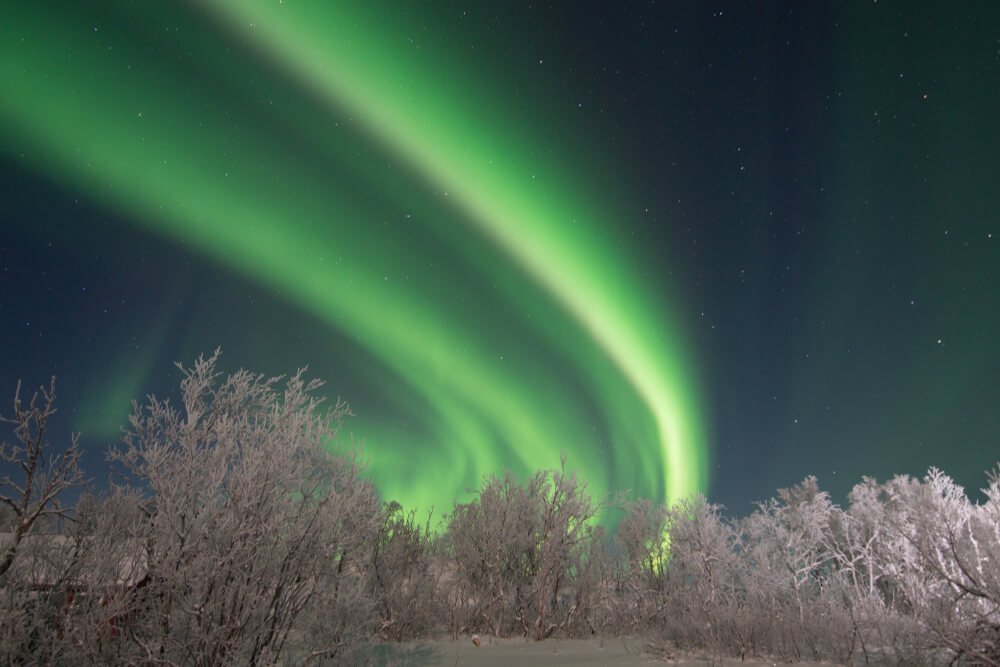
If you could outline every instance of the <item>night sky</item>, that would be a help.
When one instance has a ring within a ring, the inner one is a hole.
[[[355,410],[343,436],[364,444],[370,477],[407,507],[445,509],[488,473],[558,466],[561,451],[597,493],[631,489],[635,495],[668,501],[700,490],[738,514],[811,473],[839,500],[864,475],[920,474],[937,465],[974,492],[1000,457],[1000,3],[424,2],[215,1],[5,3],[0,16],[0,412],[8,414],[16,380],[35,387],[57,374],[61,413],[52,430],[56,443],[81,430],[87,471],[98,486],[109,476],[102,452],[118,440],[132,398],[173,392],[182,375],[172,364],[223,347],[223,368],[285,374],[305,365]]]

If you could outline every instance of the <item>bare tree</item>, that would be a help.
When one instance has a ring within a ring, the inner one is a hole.
[[[665,562],[666,572],[663,601],[659,605],[656,623],[665,629],[679,647],[708,649],[713,652],[741,654],[747,652],[743,635],[737,621],[742,617],[743,605],[739,565],[736,548],[737,534],[733,526],[722,517],[720,506],[710,503],[701,495],[675,503],[668,511],[667,526],[668,557]]]
[[[996,473],[992,474],[989,487],[984,490],[987,500],[982,504],[971,504],[962,488],[937,469],[931,469],[922,482],[906,478],[896,478],[887,485],[887,492],[896,510],[892,516],[892,528],[897,544],[895,562],[886,565],[895,569],[896,579],[921,630],[922,642],[927,649],[945,650],[954,656],[981,665],[1000,665],[1000,564],[996,555],[1000,552],[1000,487]]]
[[[430,515],[423,525],[418,522],[414,511],[405,512],[399,502],[393,501],[384,506],[378,534],[374,541],[370,564],[371,574],[369,578],[372,597],[377,607],[380,619],[379,635],[385,640],[402,641],[428,635],[439,626],[440,611],[438,607],[437,588],[441,573],[439,568],[434,568],[435,543],[430,527]]]
[[[832,570],[827,578],[824,594],[833,608],[827,623],[828,634],[837,633],[837,621],[841,624],[839,635],[833,639],[840,644],[840,659],[848,663],[859,653],[865,662],[895,658],[902,663],[928,661],[909,651],[917,635],[912,617],[904,612],[906,604],[901,592],[901,584],[912,580],[914,572],[904,564],[912,548],[891,529],[893,511],[886,487],[867,477],[850,491],[847,511],[836,509],[832,512],[828,548],[832,561]]]
[[[70,581],[73,577],[74,542],[54,533],[68,513],[62,497],[66,491],[83,483],[83,474],[79,467],[78,436],[72,434],[69,446],[54,455],[46,438],[49,421],[56,411],[55,376],[47,388],[43,387],[33,395],[27,407],[22,403],[20,381],[15,392],[12,417],[0,417],[0,422],[11,425],[15,439],[14,444],[0,443],[0,462],[11,470],[0,481],[0,661],[7,663],[34,662],[40,664],[56,662],[67,654],[68,644],[56,641]]]
[[[571,601],[566,607],[560,606],[560,595],[564,588],[570,592],[582,583],[577,577],[584,564],[588,543],[594,539],[594,518],[604,505],[603,501],[595,502],[588,492],[586,483],[580,481],[572,474],[566,472],[566,457],[562,456],[560,470],[547,474],[539,496],[541,516],[536,537],[536,558],[531,561],[532,568],[533,636],[535,640],[544,640],[573,621],[580,610],[579,605]]]
[[[377,529],[379,506],[371,486],[359,479],[360,464],[355,452],[329,453],[341,419],[350,412],[343,402],[324,412],[315,393],[322,383],[303,380],[301,371],[286,381],[281,392],[277,388],[280,379],[240,371],[220,381],[216,354],[183,370],[181,410],[152,396],[143,408],[136,404],[122,448],[113,449],[109,458],[122,464],[134,480],[114,501],[135,506],[126,523],[110,522],[94,536],[95,544],[115,547],[104,564],[104,581],[91,581],[92,599],[114,600],[116,633],[127,646],[128,661],[168,664],[268,664],[294,652],[303,661],[340,656],[357,641],[355,620],[368,606],[361,601],[364,554]],[[321,614],[332,616],[325,635],[304,646],[297,645],[307,633],[304,619]]]
[[[452,609],[453,633],[485,631],[497,636],[509,636],[518,626],[524,636],[528,634],[527,618],[523,611],[530,602],[531,575],[533,571],[539,526],[539,501],[546,475],[538,472],[523,485],[517,483],[509,471],[501,478],[492,475],[485,479],[476,499],[468,503],[457,503],[449,517],[445,539],[454,581],[450,583],[449,604]]]
[[[69,446],[58,455],[50,455],[46,432],[49,420],[56,412],[55,379],[53,375],[48,389],[42,387],[32,397],[26,408],[21,401],[21,382],[16,385],[12,417],[0,417],[0,423],[11,424],[16,441],[12,444],[0,441],[0,461],[15,470],[15,477],[8,473],[0,481],[0,504],[6,508],[12,523],[9,540],[0,545],[0,578],[11,567],[21,543],[33,530],[40,519],[65,517],[67,510],[62,504],[60,496],[66,491],[83,483],[83,474],[79,466],[80,453],[77,434],[72,434]]]
[[[620,559],[620,567],[616,577],[616,582],[628,619],[625,626],[634,632],[644,630],[651,614],[656,614],[664,589],[664,576],[668,557],[667,540],[667,509],[661,505],[654,505],[649,499],[641,499],[624,504],[625,515],[619,525],[613,542]]]
[[[457,504],[448,520],[446,539],[455,578],[450,598],[457,631],[487,631],[497,636],[506,636],[515,633],[541,640],[568,627],[579,619],[590,599],[580,587],[592,573],[588,560],[596,530],[593,519],[603,505],[591,498],[585,485],[566,472],[564,459],[561,471],[539,471],[521,486],[508,471],[502,479],[492,475],[485,479],[477,499],[469,503]]]

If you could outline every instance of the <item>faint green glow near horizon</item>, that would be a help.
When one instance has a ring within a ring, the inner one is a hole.
[[[189,80],[126,39],[104,52],[72,22],[24,15],[0,29],[12,48],[2,57],[0,119],[5,147],[29,148],[24,159],[46,175],[81,190],[130,219],[274,289],[368,349],[394,379],[385,389],[394,404],[417,404],[415,433],[371,421],[366,423],[372,474],[386,493],[411,506],[445,506],[485,473],[555,466],[563,449],[598,492],[631,487],[640,495],[675,499],[706,490],[705,454],[696,383],[680,333],[624,257],[615,256],[609,224],[585,185],[569,183],[557,158],[537,160],[531,138],[523,139],[500,112],[473,114],[472,92],[438,64],[413,58],[343,5],[305,7],[231,0],[207,5],[220,21],[327,107],[304,112],[293,121],[264,121],[237,104],[217,114],[212,102],[177,97]],[[388,249],[375,224],[404,202],[417,209],[412,248]],[[399,160],[414,176],[382,170],[347,151],[329,127],[346,113],[355,125],[348,140]],[[315,138],[317,158],[337,169],[339,180],[300,160],[281,140],[296,131]],[[464,292],[464,283],[495,286],[488,309],[475,314]],[[222,81],[248,75],[222,59],[204,66]],[[598,405],[611,447],[595,442],[590,403]],[[589,404],[564,389],[563,372],[586,384]],[[359,191],[359,183],[383,194],[389,205]],[[220,95],[208,82],[200,84],[206,98]],[[478,273],[456,276],[457,266],[475,267]],[[502,335],[507,326],[521,333],[515,341]]]

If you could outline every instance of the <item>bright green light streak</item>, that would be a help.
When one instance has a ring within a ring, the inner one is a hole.
[[[286,157],[282,147],[261,136],[252,147],[219,145],[231,128],[193,113],[170,94],[170,86],[144,85],[146,73],[122,74],[114,79],[92,73],[109,71],[117,62],[92,61],[75,68],[39,41],[24,41],[17,57],[3,60],[1,112],[6,124],[4,143],[30,147],[26,155],[46,171],[119,208],[127,217],[136,216],[177,241],[198,248],[249,276],[261,276],[337,328],[349,331],[379,356],[411,390],[419,392],[437,424],[427,440],[450,447],[453,457],[436,460],[399,442],[396,455],[412,462],[407,470],[376,458],[371,465],[383,491],[411,505],[444,507],[477,478],[447,485],[438,468],[456,469],[456,461],[471,460],[479,476],[520,462],[521,471],[557,465],[559,444],[583,439],[582,427],[545,417],[562,402],[543,378],[526,370],[501,367],[476,336],[455,335],[470,329],[462,315],[425,302],[427,294],[446,289],[446,278],[425,269],[430,285],[384,287],[381,276],[399,259],[366,250],[366,225],[329,224],[332,207],[342,220],[367,220],[371,214],[320,175],[302,172],[295,159]],[[77,36],[54,23],[45,26],[47,37],[78,53],[87,51]],[[608,484],[597,459],[574,461],[602,489]],[[26,24],[14,34],[43,35],[42,27]],[[500,456],[499,440],[517,457]],[[325,255],[332,251],[342,253],[335,264]],[[244,171],[238,180],[225,177],[228,172]],[[247,168],[266,162],[266,173]]]
[[[346,107],[377,136],[425,174],[429,181],[451,192],[456,203],[468,213],[468,219],[491,237],[555,296],[590,334],[629,380],[657,420],[668,499],[675,500],[705,490],[704,450],[693,399],[684,393],[691,388],[675,358],[683,352],[666,330],[640,326],[656,308],[647,301],[629,309],[623,301],[634,295],[638,302],[638,281],[629,281],[622,267],[608,267],[616,262],[596,235],[566,243],[570,222],[566,212],[550,204],[554,196],[542,197],[527,188],[526,170],[509,151],[482,141],[469,141],[454,129],[476,114],[461,105],[461,91],[443,92],[437,84],[432,96],[421,97],[402,82],[432,80],[406,70],[407,54],[380,39],[376,32],[357,29],[359,19],[337,6],[336,10],[240,0],[219,0],[209,5],[228,17],[231,25],[336,105]],[[436,103],[442,98],[452,109]],[[569,200],[571,191],[559,192]]]
[[[556,464],[559,450],[585,441],[587,416],[562,399],[542,369],[546,352],[525,351],[527,361],[514,370],[496,362],[489,343],[461,311],[450,310],[448,294],[432,305],[425,302],[448,278],[429,271],[425,282],[386,288],[380,281],[383,272],[400,260],[372,247],[365,226],[345,223],[372,215],[346,189],[300,167],[279,142],[256,136],[253,145],[221,141],[232,129],[189,108],[170,91],[183,80],[125,70],[126,55],[100,54],[84,64],[87,41],[69,26],[27,18],[7,23],[5,38],[17,46],[0,58],[0,117],[5,128],[4,144],[31,147],[25,160],[152,225],[161,233],[205,252],[249,276],[262,277],[338,329],[348,331],[377,354],[408,385],[396,392],[417,391],[436,420],[422,444],[408,453],[440,448],[437,464],[455,472],[450,477],[373,459],[374,474],[388,494],[416,504],[442,507],[461,490],[453,461],[469,461],[479,474],[500,470],[512,462],[501,453],[508,447],[526,469]],[[620,267],[611,266],[606,247],[590,226],[571,228],[572,212],[561,204],[571,190],[539,187],[503,165],[518,157],[489,139],[487,130],[464,133],[461,140],[488,145],[498,168],[431,123],[419,130],[437,134],[443,143],[420,162],[421,143],[407,144],[404,124],[381,138],[433,180],[439,180],[475,222],[565,305],[625,372],[632,387],[621,387],[597,357],[590,360],[597,392],[604,392],[611,432],[633,436],[643,429],[621,425],[632,410],[634,388],[652,405],[667,456],[663,466],[643,440],[618,442],[614,455],[624,467],[631,452],[638,477],[621,484],[654,493],[665,477],[671,499],[703,484],[694,402],[673,388],[687,387],[677,353],[652,314],[656,310]],[[600,491],[609,481],[599,459],[572,459]],[[585,348],[570,344],[574,332],[558,332],[578,363],[588,358]],[[324,255],[337,248],[346,249],[335,265]],[[405,443],[413,435],[372,432]],[[383,185],[389,192],[406,186],[399,182]],[[454,170],[470,166],[462,182]],[[525,237],[505,229],[504,219]],[[330,226],[331,210],[341,222]],[[458,340],[467,351],[454,351]]]

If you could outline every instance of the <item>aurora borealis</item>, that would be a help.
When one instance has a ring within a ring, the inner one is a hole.
[[[997,381],[983,371],[997,361],[997,253],[992,227],[1000,207],[985,174],[999,142],[984,109],[998,106],[997,55],[982,5],[942,22],[868,7],[795,14],[794,5],[716,9],[700,3],[644,7],[341,3],[220,0],[202,3],[62,3],[4,8],[0,22],[0,163],[5,174],[0,309],[5,322],[2,386],[59,375],[68,429],[82,430],[96,468],[135,397],[169,391],[177,376],[170,365],[222,345],[226,364],[279,374],[306,365],[355,408],[347,429],[364,444],[371,474],[385,494],[412,507],[445,509],[486,473],[557,466],[561,452],[595,490],[671,499],[700,491],[738,508],[810,473],[829,485],[937,465],[978,480],[1000,435]],[[910,42],[939,45],[935,59]]]

